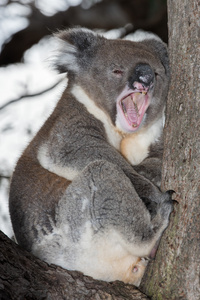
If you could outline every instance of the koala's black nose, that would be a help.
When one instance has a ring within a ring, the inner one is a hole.
[[[152,69],[149,64],[145,64],[139,63],[135,68],[132,76],[131,77],[131,86],[135,81],[140,83],[144,86],[146,87],[150,86],[154,79],[154,73]]]

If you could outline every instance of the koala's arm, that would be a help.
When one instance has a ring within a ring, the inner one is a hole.
[[[124,172],[131,181],[135,188],[140,198],[147,198],[158,203],[161,194],[158,188],[146,177],[136,171],[119,152],[108,143],[105,131],[102,123],[87,112],[85,108],[71,97],[67,105],[67,114],[71,116],[75,115],[77,118],[71,118],[69,127],[65,131],[60,130],[61,123],[59,121],[55,123],[53,132],[49,134],[48,139],[40,148],[39,146],[38,157],[39,161],[42,166],[52,172],[69,180],[73,180],[88,164],[98,160],[103,160],[118,165]],[[64,134],[61,140],[61,131]],[[47,122],[47,127],[51,126]],[[55,132],[59,132],[59,134],[55,134]]]

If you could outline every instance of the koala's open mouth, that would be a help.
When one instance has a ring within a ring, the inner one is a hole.
[[[147,99],[146,95],[147,93],[145,92],[135,92],[133,93],[121,100],[121,106],[124,114],[127,120],[127,121],[131,127],[135,128],[139,126],[142,118],[146,109],[145,110]]]
[[[138,129],[144,117],[146,111],[149,105],[149,100],[148,89],[144,88],[145,89],[130,89],[126,88],[118,99],[117,104],[118,121],[123,129],[128,132],[132,132]]]

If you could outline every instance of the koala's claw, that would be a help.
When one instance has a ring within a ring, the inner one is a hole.
[[[165,193],[167,193],[172,197],[173,194],[175,194],[177,193],[173,190],[169,190]],[[175,204],[179,204],[179,202],[175,199],[171,199],[174,205]]]
[[[169,190],[165,192],[167,193],[171,196],[175,193],[177,193],[173,190]]]

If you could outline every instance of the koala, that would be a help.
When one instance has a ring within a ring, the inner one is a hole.
[[[46,262],[55,264],[70,270],[77,270],[96,279],[108,281],[120,280],[138,286],[144,273],[149,258],[154,256],[163,232],[167,227],[173,207],[170,191],[163,192],[159,189],[162,154],[162,136],[165,105],[169,81],[169,66],[166,46],[160,39],[152,34],[141,33],[128,39],[107,39],[101,35],[85,28],[73,28],[58,33],[55,37],[58,44],[58,51],[53,59],[54,65],[60,72],[68,73],[68,84],[62,96],[53,112],[25,150],[18,162],[13,174],[10,189],[9,205],[11,218],[16,239],[21,246]]]

